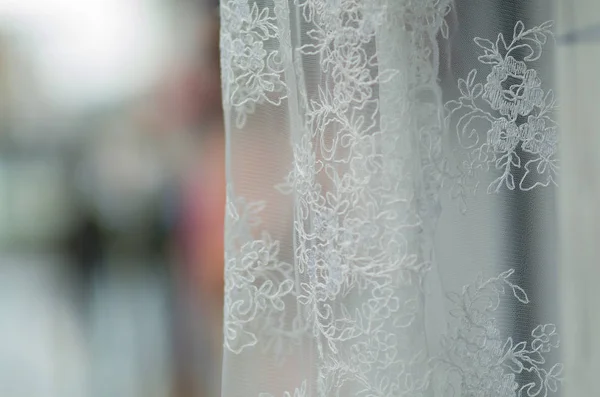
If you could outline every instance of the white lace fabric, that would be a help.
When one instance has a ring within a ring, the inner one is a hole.
[[[506,238],[513,212],[537,213],[537,200],[551,200],[558,176],[556,98],[551,86],[552,76],[541,60],[553,45],[552,21],[516,21],[509,26],[463,19],[466,5],[444,0],[227,0],[221,3],[221,60],[227,144],[228,193],[226,229],[223,396],[295,397],[320,396],[546,397],[557,393],[563,376],[555,312],[544,307],[543,287],[532,295],[519,282],[540,287],[523,275],[523,268],[537,264]],[[547,224],[526,215],[524,230]],[[548,252],[543,241],[527,252]],[[537,313],[524,321],[518,313]],[[475,32],[468,42],[456,38]],[[537,314],[552,316],[537,322]]]

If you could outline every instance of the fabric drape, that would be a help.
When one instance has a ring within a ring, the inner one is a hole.
[[[226,0],[221,2],[221,61],[227,148],[227,184],[223,382],[222,396],[296,397],[319,396],[547,397],[560,394],[564,373],[559,346],[558,270],[556,193],[561,165],[558,156],[559,128],[554,57],[558,46],[552,2],[479,0]]]

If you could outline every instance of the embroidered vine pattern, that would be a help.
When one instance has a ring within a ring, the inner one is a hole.
[[[511,397],[517,396],[544,397],[556,392],[562,380],[563,365],[558,363],[552,365],[548,364],[545,355],[559,346],[559,337],[554,324],[537,325],[531,332],[531,340],[516,342],[512,337],[502,338],[496,319],[496,311],[501,303],[501,298],[506,295],[511,295],[523,304],[529,304],[529,299],[524,290],[510,280],[515,271],[511,269],[485,281],[481,278],[474,284],[465,286],[460,294],[456,293],[448,293],[448,298],[453,304],[450,314],[454,317],[453,327],[443,341],[444,354],[436,362],[443,371],[437,375],[445,375],[440,381],[445,396],[450,395],[462,396]],[[523,385],[517,384],[517,374],[529,373],[533,380]]]
[[[291,293],[294,285],[292,265],[279,260],[279,241],[273,241],[270,235],[263,231],[258,238],[253,237],[261,223],[259,213],[266,207],[264,202],[247,203],[243,198],[234,198],[231,187],[228,194],[227,213],[227,230],[225,266],[224,343],[225,347],[235,353],[239,353],[245,348],[256,345],[258,340],[255,333],[260,331],[262,338],[269,339],[277,336],[285,308],[284,299]]]
[[[266,45],[269,41],[279,40],[280,34],[276,18],[268,7],[260,8],[257,3],[246,0],[229,0],[221,3],[221,64],[223,88],[223,102],[226,110],[231,108],[235,113],[236,126],[241,129],[246,122],[247,115],[254,112],[257,104],[268,103],[278,107],[287,96],[287,87],[282,78],[283,64],[279,50]]]
[[[491,68],[484,81],[480,81],[477,70],[473,69],[465,79],[459,79],[458,84],[461,96],[458,100],[449,101],[446,105],[448,110],[447,121],[456,128],[460,144],[467,150],[468,160],[463,163],[465,173],[475,177],[479,171],[497,170],[500,175],[488,186],[488,192],[499,192],[502,188],[530,190],[538,186],[547,186],[556,182],[559,165],[557,157],[558,129],[553,117],[553,110],[557,107],[553,90],[542,89],[542,81],[532,63],[540,59],[544,45],[551,34],[551,21],[527,30],[520,20],[515,26],[512,39],[506,40],[503,34],[499,34],[495,42],[479,37],[474,40],[484,53],[478,57],[479,61]],[[515,170],[523,168],[522,176],[515,180]]]

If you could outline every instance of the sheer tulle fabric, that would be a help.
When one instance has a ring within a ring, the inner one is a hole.
[[[557,157],[558,131],[552,64],[554,46],[552,11],[547,2],[417,0],[224,0],[221,5],[221,59],[227,144],[227,192],[223,397],[427,396],[466,397],[550,396],[559,392],[563,374],[558,348],[554,196],[560,165]]]

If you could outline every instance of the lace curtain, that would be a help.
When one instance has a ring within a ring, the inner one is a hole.
[[[293,397],[328,396],[543,397],[560,395],[564,373],[560,350],[556,191],[561,165],[557,155],[559,137],[557,80],[554,60],[564,37],[557,34],[556,9],[553,1],[513,0],[221,0],[221,61],[227,148],[227,183],[223,384],[222,396]]]

